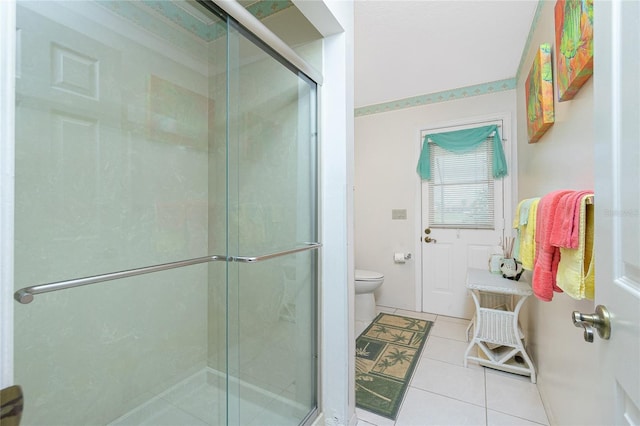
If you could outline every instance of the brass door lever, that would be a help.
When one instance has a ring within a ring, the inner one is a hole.
[[[601,339],[608,340],[611,333],[610,314],[604,305],[597,305],[595,314],[583,314],[577,311],[572,312],[572,319],[575,326],[584,328],[584,340],[588,342],[592,343],[594,338],[594,327]]]

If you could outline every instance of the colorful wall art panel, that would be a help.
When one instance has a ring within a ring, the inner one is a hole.
[[[540,47],[534,59],[534,61],[525,83],[527,122],[528,139],[530,143],[537,142],[546,131],[554,122],[554,110],[553,87],[551,59],[551,49],[549,43],[543,43]]]
[[[560,102],[572,99],[581,87],[593,74],[593,0],[558,0],[555,6],[555,54],[557,62],[556,74],[558,91],[558,98]]]

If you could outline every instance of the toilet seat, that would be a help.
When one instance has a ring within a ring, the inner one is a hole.
[[[377,281],[384,278],[384,275],[378,272],[373,271],[356,269],[355,272],[355,280],[358,281]]]

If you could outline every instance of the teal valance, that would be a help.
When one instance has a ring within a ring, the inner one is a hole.
[[[428,141],[431,141],[446,150],[460,153],[472,150],[492,135],[493,135],[493,178],[500,178],[507,175],[507,166],[501,139],[499,133],[498,125],[490,125],[476,128],[441,133],[429,134],[425,136],[419,161],[417,167],[417,172],[423,180],[429,180],[431,177],[431,167]]]

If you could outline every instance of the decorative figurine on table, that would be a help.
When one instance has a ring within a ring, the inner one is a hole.
[[[504,258],[500,266],[500,269],[502,273],[503,278],[505,278],[517,281],[519,280],[524,270],[523,271],[522,263],[518,261],[514,258]]]

